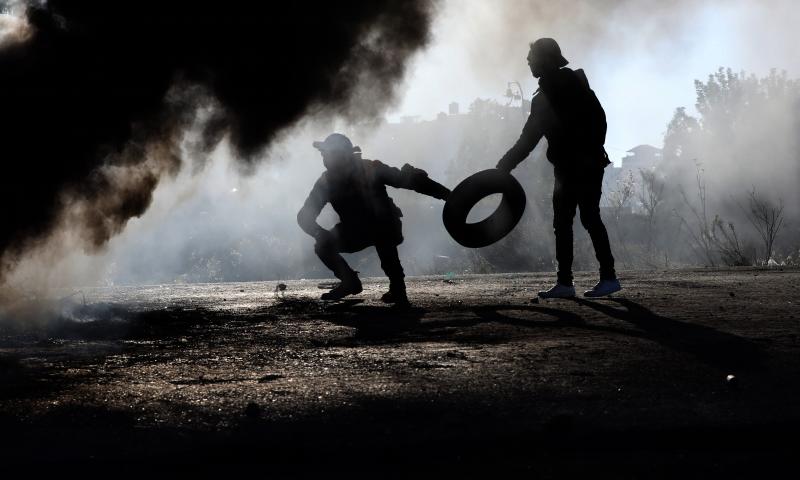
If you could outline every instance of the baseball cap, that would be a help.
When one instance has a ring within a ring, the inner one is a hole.
[[[314,141],[312,145],[320,151],[335,151],[353,153],[353,145],[349,138],[342,134],[338,133],[333,133],[327,137],[324,141]]]

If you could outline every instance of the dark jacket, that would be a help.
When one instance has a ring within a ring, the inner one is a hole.
[[[298,223],[304,231],[316,237],[321,229],[315,220],[326,204],[330,203],[338,215],[343,226],[367,230],[392,232],[400,227],[401,210],[396,206],[386,191],[386,186],[409,189],[437,198],[445,199],[450,192],[447,188],[428,178],[427,173],[407,164],[400,169],[386,165],[379,160],[353,159],[357,164],[346,177],[337,177],[326,170],[315,183],[297,217]]]
[[[553,164],[557,171],[564,172],[583,171],[589,169],[601,169],[610,163],[603,147],[607,128],[605,114],[595,94],[591,89],[582,70],[574,71],[568,68],[563,68],[540,78],[539,87],[532,99],[530,115],[517,142],[503,157],[498,164],[498,168],[509,170],[513,169],[528,156],[543,136],[548,140],[547,158]]]

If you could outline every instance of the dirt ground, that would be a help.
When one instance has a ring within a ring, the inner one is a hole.
[[[609,299],[532,301],[535,292],[553,279],[547,274],[409,278],[408,285],[414,308],[404,312],[379,303],[386,279],[368,279],[363,293],[346,302],[319,302],[319,281],[289,281],[281,292],[277,282],[84,289],[55,302],[41,302],[34,313],[17,305],[0,323],[0,458],[6,461],[260,462],[270,465],[270,472],[300,473],[362,471],[400,477],[413,472],[473,473],[516,469],[544,476],[605,472],[620,478],[760,474],[790,464],[798,453],[797,433],[800,422],[800,348],[799,271],[742,269],[622,273],[623,291]],[[577,275],[578,288],[592,286],[593,274]]]

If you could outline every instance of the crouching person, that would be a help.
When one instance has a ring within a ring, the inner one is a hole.
[[[381,263],[381,267],[389,278],[389,291],[382,296],[382,301],[403,306],[408,305],[403,269],[398,255],[397,246],[403,242],[401,217],[402,213],[387,194],[386,186],[409,189],[442,200],[446,199],[450,192],[447,188],[429,178],[426,172],[406,164],[400,169],[388,166],[377,160],[361,159],[360,148],[354,147],[346,136],[335,133],[328,136],[324,141],[312,143],[321,153],[326,170],[316,182],[297,216],[298,223],[303,230],[316,239],[315,252],[321,260],[341,282],[322,296],[322,300],[338,300],[348,295],[360,293],[363,288],[357,274],[341,256],[342,252],[353,253],[374,245]],[[317,223],[317,217],[328,202],[340,217],[340,223],[330,230],[326,230]]]

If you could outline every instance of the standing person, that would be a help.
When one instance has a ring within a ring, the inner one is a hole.
[[[531,44],[527,59],[532,75],[539,80],[539,88],[533,96],[530,115],[517,142],[498,162],[497,168],[509,172],[527,157],[544,135],[548,142],[547,158],[554,166],[555,182],[553,194],[554,226],[558,267],[556,286],[537,294],[543,298],[567,298],[575,296],[572,273],[573,251],[573,235],[572,226],[576,208],[580,208],[580,221],[590,236],[600,268],[600,281],[583,295],[587,297],[601,297],[618,291],[622,288],[615,274],[613,258],[606,229],[601,219],[599,206],[604,169],[610,162],[603,146],[607,128],[605,114],[583,71],[567,68],[568,61],[563,57],[556,41],[550,38],[540,38]]]
[[[389,291],[382,296],[383,302],[408,305],[403,269],[399,259],[397,247],[403,241],[401,220],[402,212],[387,194],[386,186],[409,189],[442,200],[446,199],[450,192],[446,187],[428,178],[427,173],[407,164],[400,169],[388,166],[377,160],[362,159],[359,148],[353,146],[350,140],[342,134],[335,133],[330,135],[322,142],[313,142],[314,146],[321,152],[325,171],[316,182],[297,216],[298,223],[303,230],[316,239],[315,252],[340,281],[332,290],[322,295],[322,300],[336,300],[362,291],[362,285],[355,271],[350,267],[340,253],[360,251],[370,246],[375,246],[381,265],[390,282]],[[340,222],[329,231],[321,227],[316,220],[322,209],[329,202],[340,218]]]

